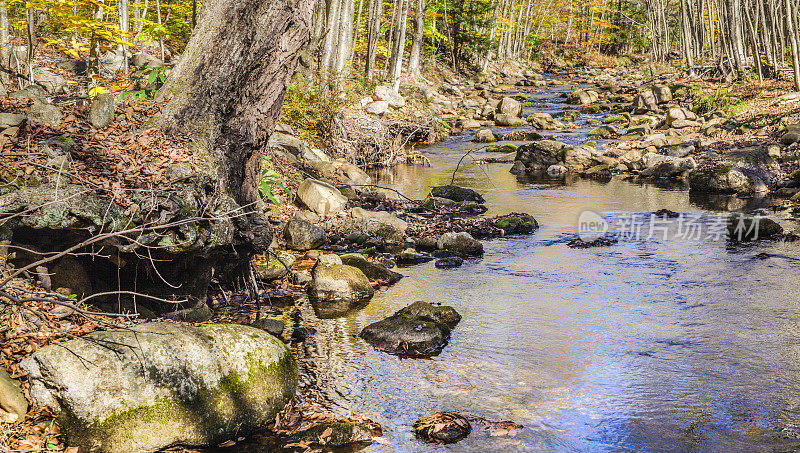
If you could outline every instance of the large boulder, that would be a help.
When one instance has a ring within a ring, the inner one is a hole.
[[[690,192],[702,193],[749,194],[767,192],[769,184],[784,177],[780,166],[764,147],[752,147],[727,152],[705,165],[694,170],[689,177]]]
[[[656,178],[663,177],[675,177],[684,175],[687,172],[694,170],[697,166],[695,160],[691,157],[685,157],[681,158],[669,156],[664,156],[665,158],[654,165],[641,171],[640,176],[645,177],[652,177]]]
[[[147,323],[130,328],[91,333],[81,338],[40,349],[21,364],[31,384],[30,395],[37,407],[48,406],[59,412],[60,427],[69,444],[86,446],[94,451],[111,452],[155,451],[176,445],[195,446],[211,446],[265,427],[294,395],[298,384],[298,369],[293,355],[282,342],[266,332],[248,326],[229,324],[212,324],[196,327],[172,323]]]
[[[479,203],[485,203],[485,200],[482,196],[472,189],[459,187],[454,185],[446,185],[444,186],[440,186],[432,187],[430,194],[433,197],[448,199],[457,202],[471,201]]]
[[[365,111],[370,114],[379,116],[384,114],[389,108],[389,103],[386,101],[375,101],[370,103],[365,106]]]
[[[403,278],[402,274],[389,270],[384,266],[367,260],[363,255],[355,253],[352,253],[343,255],[340,257],[342,264],[354,267],[360,269],[371,281],[383,281],[389,284],[393,284]]]
[[[49,125],[53,127],[57,127],[61,124],[62,114],[59,108],[51,104],[37,100],[25,110],[29,120],[35,123],[39,123],[45,125]]]
[[[655,99],[658,104],[663,104],[671,102],[673,99],[673,95],[671,90],[669,86],[665,85],[654,85],[651,89],[653,95]]]
[[[163,61],[153,56],[143,52],[137,52],[131,56],[130,61],[131,65],[139,69],[147,69],[162,68],[166,66]]]
[[[658,102],[657,98],[651,89],[647,89],[638,94],[634,99],[633,104],[634,113],[638,114],[642,114],[659,110]]]
[[[37,68],[34,73],[34,79],[50,93],[55,94],[60,94],[66,83],[66,79],[46,68]]]
[[[667,110],[665,121],[668,126],[676,128],[680,128],[698,126],[701,124],[697,123],[698,118],[696,114],[690,110],[679,107],[673,107]]]
[[[337,265],[323,266],[318,265],[314,268],[312,281],[309,287],[309,295],[319,316],[325,318],[339,316],[356,306],[369,301],[375,292],[369,280],[361,270],[352,266],[335,264]]]
[[[288,221],[284,230],[284,238],[286,239],[288,248],[293,250],[304,251],[314,249],[324,244],[326,238],[324,230],[320,227],[300,218],[295,216]]]
[[[92,126],[98,129],[104,129],[111,123],[114,118],[115,108],[115,96],[111,93],[104,93],[96,96],[92,101],[89,108],[89,119]]]
[[[554,119],[551,115],[545,112],[537,112],[531,114],[526,117],[526,121],[531,124],[532,128],[539,130],[559,130],[564,128],[564,124],[559,121]]]
[[[332,185],[312,178],[308,178],[301,183],[297,191],[297,195],[301,202],[311,210],[320,215],[326,215],[336,213],[344,209],[348,200],[337,188]]]
[[[800,124],[795,124],[791,125],[788,125],[781,138],[781,143],[788,146],[800,142]]]
[[[329,162],[331,159],[323,152],[317,149],[313,148],[306,142],[296,137],[287,131],[276,131],[269,136],[268,146],[281,149],[287,152],[298,159],[307,161],[312,163],[317,162]]]
[[[26,117],[25,115],[12,113],[0,113],[0,131],[1,131],[10,127],[14,127],[19,126],[25,121]]]
[[[475,239],[467,232],[449,232],[442,235],[437,241],[437,248],[443,250],[462,256],[479,256],[483,254],[483,244],[479,241]]]
[[[359,335],[363,339],[377,349],[392,354],[410,357],[428,357],[438,354],[447,343],[451,330],[460,321],[461,317],[451,306],[434,306],[425,302],[416,302],[400,310],[390,317],[366,326]]]
[[[482,129],[477,131],[475,136],[471,141],[478,143],[492,143],[497,141],[497,137],[494,134],[490,129]]]
[[[509,97],[503,97],[500,101],[497,108],[497,113],[501,114],[505,114],[514,117],[521,117],[523,109],[520,102],[513,98]]]
[[[387,102],[388,106],[396,109],[401,108],[405,106],[406,102],[405,98],[401,95],[393,90],[392,87],[384,85],[380,85],[375,87],[374,93],[374,97],[376,101],[383,101]]]
[[[565,161],[565,154],[571,147],[563,143],[551,140],[539,140],[519,147],[514,161],[521,162],[525,167],[527,172],[534,173],[544,173],[552,165],[562,165]]]

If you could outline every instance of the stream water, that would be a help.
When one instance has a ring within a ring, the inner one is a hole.
[[[532,214],[542,226],[533,235],[486,241],[484,256],[456,269],[440,270],[431,263],[400,270],[406,276],[397,284],[377,294],[367,307],[337,319],[315,320],[315,356],[307,365],[304,380],[315,383],[314,392],[336,411],[367,414],[385,427],[384,439],[363,450],[371,452],[662,451],[786,451],[800,448],[800,300],[797,289],[800,272],[800,244],[773,242],[736,246],[713,236],[721,209],[753,210],[763,203],[757,200],[693,199],[683,187],[666,188],[617,180],[532,181],[509,174],[510,164],[472,165],[467,158],[455,177],[455,184],[476,189],[487,199],[488,215],[523,212]],[[364,327],[419,299],[453,306],[463,317],[442,354],[429,360],[403,359],[374,350],[355,335]],[[415,440],[409,426],[417,417],[441,410],[456,410],[496,420],[513,420],[526,428],[514,437],[493,437],[477,432],[457,444],[440,447]],[[399,167],[376,174],[379,180],[411,197],[424,198],[431,186],[449,183],[457,163],[468,149],[480,149],[467,133],[426,149],[432,165]],[[640,236],[632,235],[609,247],[572,249],[565,244],[576,236],[579,215],[588,209],[610,219],[636,218],[643,222]],[[651,212],[664,208],[681,213],[699,229],[699,237],[681,236],[677,218],[668,225],[668,233],[649,234]],[[533,96],[533,104],[547,104],[542,110],[557,113],[565,107],[558,94],[569,89],[561,86]],[[586,141],[588,115],[582,115],[582,128],[556,138],[575,143]],[[772,255],[766,260],[755,256],[763,251]],[[313,311],[305,309],[304,317],[313,317]]]

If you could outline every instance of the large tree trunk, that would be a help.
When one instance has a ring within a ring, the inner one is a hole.
[[[415,26],[409,60],[409,72],[410,76],[417,79],[421,77],[421,64],[420,62],[422,43],[424,37],[425,1],[426,0],[416,0],[415,6]]]
[[[233,216],[237,231],[234,246],[238,252],[266,250],[272,239],[272,230],[261,209],[258,188],[262,166],[262,151],[279,115],[287,85],[296,67],[302,47],[309,41],[313,0],[211,0],[203,4],[198,24],[179,63],[172,71],[165,85],[159,92],[160,100],[169,99],[161,114],[150,122],[150,127],[190,134],[193,151],[205,157],[220,198],[232,200],[239,208]]]

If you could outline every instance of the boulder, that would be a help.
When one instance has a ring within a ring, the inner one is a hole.
[[[410,357],[430,357],[438,354],[446,346],[451,330],[460,321],[461,317],[451,306],[434,306],[425,302],[416,302],[400,310],[390,317],[366,326],[358,336],[377,349],[392,354]]]
[[[532,216],[525,214],[510,214],[504,216],[498,217],[494,219],[494,226],[503,230],[505,235],[518,234],[529,234],[536,230],[539,226],[537,221]]]
[[[85,446],[102,452],[155,451],[175,445],[194,446],[215,446],[225,441],[265,427],[294,395],[298,384],[298,369],[293,355],[282,342],[266,332],[249,326],[230,324],[212,324],[196,327],[172,323],[147,323],[130,328],[91,333],[81,338],[42,348],[21,363],[31,384],[31,398],[37,407],[48,406],[59,412],[59,425],[69,444]]]
[[[512,117],[521,117],[523,109],[520,102],[513,98],[509,97],[503,97],[498,105],[497,110],[497,114],[504,114],[508,115]]]
[[[667,110],[665,121],[668,126],[675,128],[689,127],[695,125],[700,125],[696,122],[698,119],[697,115],[690,110],[679,107],[673,107]]]
[[[648,89],[638,94],[634,99],[633,104],[634,113],[638,114],[642,114],[659,110],[657,98],[656,97],[651,89]]]
[[[784,175],[779,165],[764,147],[750,147],[727,152],[714,160],[712,164],[694,170],[689,176],[690,193],[699,193],[750,194],[764,192],[768,190],[767,184],[782,179]]]
[[[663,85],[654,85],[651,89],[657,103],[658,104],[664,104],[672,101],[673,97],[672,92],[669,86]]]
[[[496,114],[494,119],[495,123],[499,126],[512,127],[516,127],[525,125],[525,121],[521,118],[516,116],[505,114],[499,113]]]
[[[552,165],[562,165],[565,161],[565,155],[572,147],[563,143],[551,140],[540,140],[518,147],[517,154],[515,160],[522,163],[525,167],[527,172],[534,173],[543,173]]]
[[[359,232],[371,238],[376,238],[387,244],[401,244],[405,242],[405,236],[404,231],[393,225],[385,223],[374,218],[363,217],[346,220],[341,226],[341,230],[345,232]]]
[[[531,114],[526,117],[526,121],[531,124],[534,129],[543,130],[559,130],[564,128],[564,124],[559,121],[555,120],[550,114],[543,112],[537,112]]]
[[[280,338],[283,333],[285,327],[285,323],[281,319],[267,318],[260,318],[251,323],[251,326],[265,331],[274,336]]]
[[[406,103],[406,101],[404,97],[398,93],[395,92],[392,87],[384,85],[380,85],[375,87],[374,93],[374,97],[376,101],[383,101],[387,102],[388,106],[392,108],[398,109],[404,107]]]
[[[698,166],[692,157],[685,157],[681,158],[669,156],[665,156],[665,158],[658,163],[644,170],[640,174],[641,177],[674,177],[681,176],[686,172],[693,170]]]
[[[130,64],[135,67],[139,69],[147,69],[162,68],[166,66],[163,61],[153,56],[143,52],[137,52],[131,56],[130,60]]]
[[[325,318],[339,316],[362,303],[368,302],[375,292],[369,280],[363,272],[354,266],[343,265],[315,266],[312,276],[312,281],[309,287],[309,295],[319,316]]]
[[[300,201],[311,210],[320,215],[326,215],[338,212],[344,209],[348,200],[338,189],[330,184],[315,179],[309,178],[301,183],[297,191],[297,195]]]
[[[65,78],[45,68],[37,68],[34,72],[34,79],[46,89],[50,94],[60,94],[65,86],[66,82]]]
[[[567,97],[567,103],[575,105],[588,105],[598,101],[599,97],[598,93],[594,91],[580,90],[576,90]]]
[[[297,217],[293,217],[288,221],[284,230],[284,237],[287,242],[287,248],[300,251],[305,251],[315,249],[323,244],[326,238],[324,230],[320,227],[310,223]]]
[[[382,223],[393,226],[404,233],[408,227],[408,223],[400,219],[396,216],[386,211],[369,211],[359,207],[351,208],[351,215],[354,219],[367,218],[374,219]]]
[[[265,281],[271,281],[280,279],[284,277],[288,274],[289,270],[295,261],[294,255],[285,251],[277,251],[274,257],[271,253],[266,263],[254,265],[254,271],[258,279]],[[324,232],[323,234],[323,243],[324,241]]]
[[[449,232],[442,235],[437,242],[437,249],[444,250],[462,256],[479,256],[483,254],[483,244],[479,241],[475,239],[467,232]]]
[[[455,256],[446,257],[440,258],[435,261],[435,267],[442,269],[447,269],[460,267],[464,262],[463,258]]]
[[[12,113],[0,113],[0,131],[12,127],[16,127],[21,125],[25,121],[26,117],[25,115]]]
[[[479,203],[485,203],[485,199],[474,190],[453,185],[446,185],[444,186],[440,186],[432,187],[430,194],[433,197],[448,199],[456,202],[473,201]]]
[[[89,108],[89,120],[93,127],[97,129],[104,129],[113,121],[115,112],[115,96],[111,93],[104,93],[96,96],[92,101]]]
[[[787,146],[800,142],[800,124],[796,124],[787,126],[786,130],[783,134],[781,138],[781,143]]]
[[[383,115],[387,111],[389,107],[389,103],[386,101],[375,101],[365,106],[365,111],[370,114],[375,115]]]
[[[494,134],[490,129],[482,129],[477,132],[475,136],[472,140],[473,142],[482,143],[489,143],[496,142],[497,138]]]
[[[72,73],[76,75],[86,75],[88,67],[87,62],[80,60],[71,59],[58,62],[53,66],[58,68]]]
[[[23,420],[28,410],[28,403],[21,390],[19,382],[11,378],[3,368],[0,368],[0,423],[15,423]]]
[[[617,130],[612,126],[607,125],[603,125],[596,128],[589,132],[588,135],[590,138],[597,139],[607,139],[617,133]]]
[[[385,266],[369,261],[361,254],[352,253],[340,256],[342,264],[357,268],[363,272],[371,281],[381,280],[389,284],[393,284],[400,280],[403,276],[386,268]]]
[[[57,127],[61,124],[62,114],[59,108],[51,104],[39,101],[36,101],[25,110],[30,121],[50,126]]]

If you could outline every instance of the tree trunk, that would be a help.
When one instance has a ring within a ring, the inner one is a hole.
[[[376,61],[376,53],[382,16],[383,14],[383,0],[372,0],[371,17],[369,29],[366,64],[365,65],[365,74],[367,79],[371,80],[374,76]]]
[[[407,15],[407,5],[406,0],[399,0],[397,4],[397,23],[392,50],[391,61],[388,74],[391,80],[394,91],[398,92],[400,81],[400,76],[402,72],[402,67],[405,42]]]
[[[258,189],[262,166],[262,151],[279,115],[287,85],[297,65],[302,47],[309,41],[313,0],[211,0],[203,3],[198,23],[180,60],[159,92],[159,100],[168,100],[161,114],[150,122],[149,127],[191,135],[191,147],[205,158],[219,198],[235,202],[242,215],[234,219],[236,238],[233,247],[240,252],[266,250],[272,241],[272,230],[261,209]]]
[[[795,91],[800,91],[800,49],[798,49],[798,41],[796,21],[796,12],[790,0],[785,0],[785,4],[787,19],[789,38],[791,49],[793,65],[794,85]]]
[[[7,2],[4,0],[0,0],[0,66],[10,70],[11,66],[10,58],[11,54],[11,46],[9,30],[8,11]],[[4,92],[8,91],[9,76],[4,71],[0,76],[0,82],[3,88],[0,92]]]
[[[409,61],[409,75],[413,78],[420,78],[421,76],[420,58],[423,38],[424,38],[424,30],[425,8],[426,10],[425,0],[416,0],[415,17],[415,25]]]

